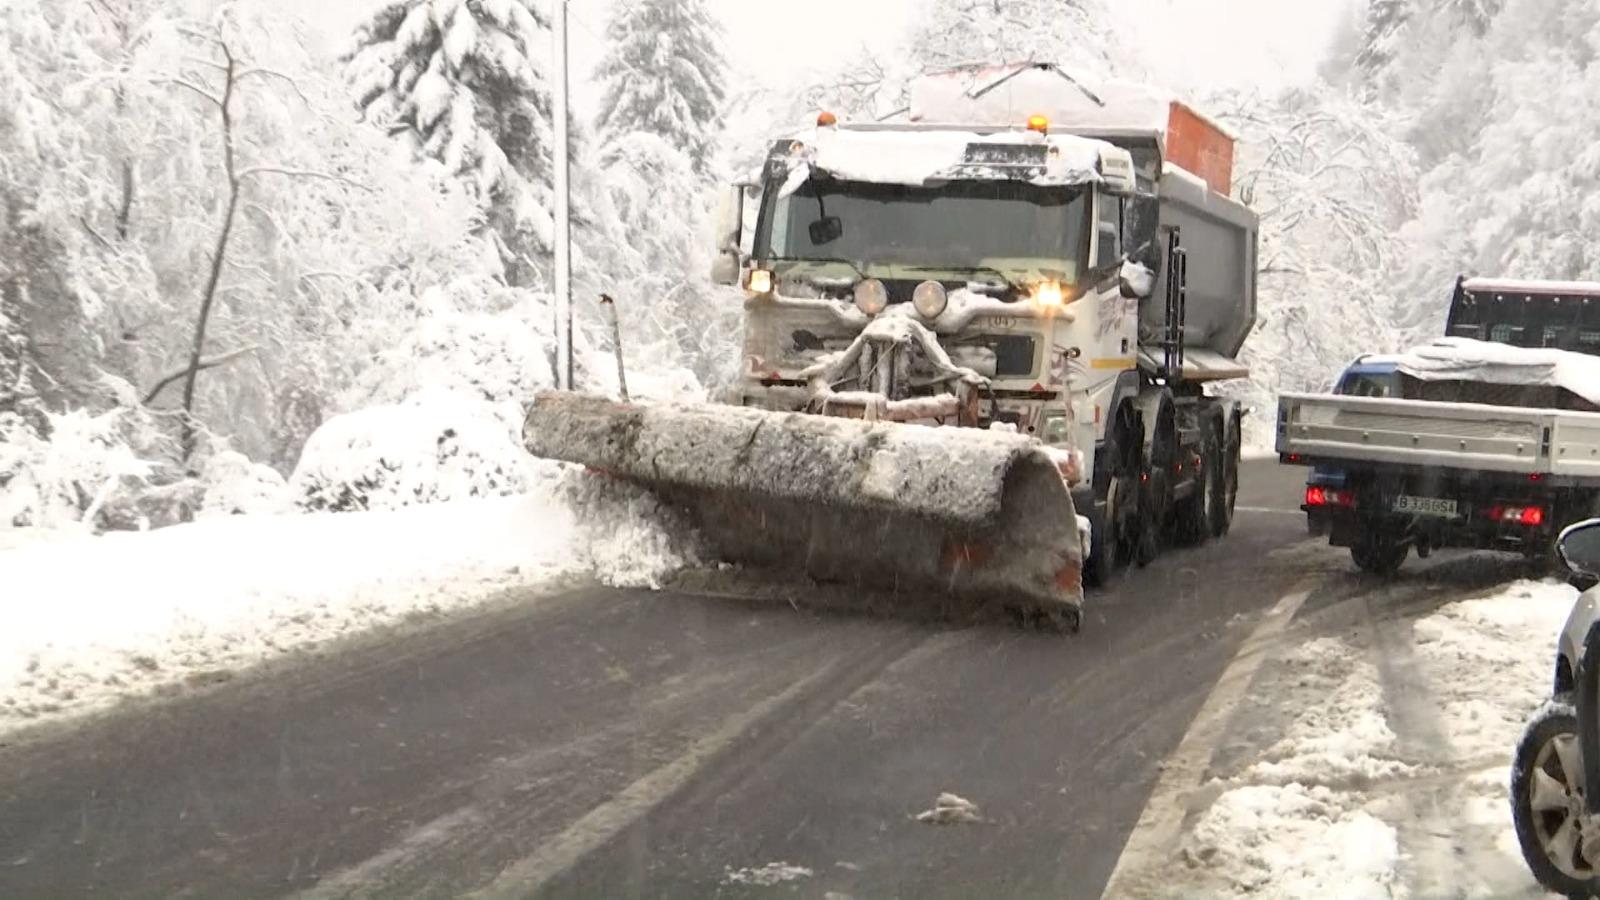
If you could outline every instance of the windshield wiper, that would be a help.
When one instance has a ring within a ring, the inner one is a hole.
[[[774,257],[769,258],[768,262],[813,263],[835,263],[845,265],[855,272],[859,279],[865,280],[869,277],[864,270],[862,266],[848,259],[840,257]]]
[[[1021,286],[1003,272],[995,268],[987,266],[937,265],[910,265],[903,267],[907,270],[921,272],[951,272],[969,275],[990,274],[996,276],[1005,285],[1013,290],[1022,291]]]

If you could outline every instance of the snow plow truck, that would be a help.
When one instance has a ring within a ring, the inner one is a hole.
[[[947,594],[1076,630],[1086,581],[1102,583],[1128,562],[1147,563],[1168,542],[1195,543],[1228,532],[1236,493],[1242,409],[1207,393],[1208,384],[1248,375],[1236,357],[1254,323],[1257,218],[1229,196],[1234,146],[1229,132],[1168,96],[1131,84],[1086,85],[1055,65],[1028,63],[927,75],[913,83],[910,108],[891,121],[851,125],[824,111],[812,128],[774,142],[757,179],[729,188],[719,228],[714,280],[743,289],[745,314],[741,382],[728,405],[631,405],[583,395],[544,393],[531,406],[524,438],[534,455],[575,462],[643,484],[685,511],[727,560],[908,593]]]

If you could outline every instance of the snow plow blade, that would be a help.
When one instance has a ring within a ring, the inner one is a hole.
[[[895,597],[950,595],[985,609],[1002,609],[1075,630],[1082,602],[1080,537],[1069,490],[1055,458],[1031,438],[972,429],[877,422],[715,405],[635,405],[579,394],[543,393],[531,405],[524,429],[525,444],[535,456],[575,463],[641,484],[686,513],[725,561],[891,591]]]

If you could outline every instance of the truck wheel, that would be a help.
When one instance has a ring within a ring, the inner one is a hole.
[[[1086,561],[1085,576],[1090,586],[1103,587],[1112,581],[1120,570],[1127,565],[1134,551],[1136,531],[1129,521],[1137,522],[1139,500],[1137,477],[1125,474],[1111,476],[1108,486],[1103,514],[1097,518],[1091,539],[1091,551]]]
[[[1137,546],[1136,561],[1141,567],[1153,562],[1160,552],[1163,536],[1168,532],[1174,510],[1171,497],[1173,468],[1177,458],[1176,427],[1169,407],[1165,410],[1154,432],[1153,440],[1145,455],[1143,472],[1141,476],[1141,517]]]
[[[1133,559],[1139,537],[1140,499],[1140,483],[1137,471],[1140,456],[1136,426],[1119,413],[1119,424],[1114,433],[1110,452],[1106,454],[1106,461],[1112,470],[1107,485],[1103,512],[1095,518],[1090,554],[1085,566],[1085,579],[1090,586],[1104,587]]]
[[[1176,527],[1178,541],[1185,545],[1197,545],[1203,543],[1214,534],[1225,497],[1221,456],[1214,429],[1208,427],[1201,448],[1201,475],[1195,491],[1178,506]]]
[[[1219,443],[1222,449],[1222,477],[1220,481],[1221,496],[1218,503],[1218,516],[1213,521],[1212,535],[1221,538],[1230,532],[1235,510],[1239,483],[1239,470],[1241,450],[1241,438],[1238,420],[1234,419],[1226,428],[1226,438]]]
[[[1356,566],[1363,572],[1387,577],[1396,574],[1409,554],[1409,545],[1397,541],[1380,531],[1372,529],[1365,532],[1350,549],[1352,558]]]
[[[1586,855],[1585,845],[1593,845],[1594,836],[1585,832],[1594,827],[1585,813],[1579,747],[1578,726],[1574,708],[1566,697],[1560,697],[1546,704],[1527,726],[1515,751],[1511,781],[1511,807],[1515,832],[1525,860],[1537,881],[1546,889],[1568,897],[1593,896],[1600,888],[1600,865]]]

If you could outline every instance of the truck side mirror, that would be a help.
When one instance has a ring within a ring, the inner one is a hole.
[[[1590,519],[1570,526],[1563,530],[1557,540],[1558,551],[1563,561],[1574,575],[1587,579],[1600,578],[1600,519]]]
[[[736,184],[725,188],[721,200],[716,221],[715,240],[716,253],[711,268],[711,279],[715,284],[734,285],[738,283],[743,261],[741,251],[744,216],[745,184]]]
[[[1119,271],[1119,284],[1122,297],[1133,299],[1144,299],[1151,296],[1156,276],[1150,269],[1136,261],[1130,259],[1124,261]]]

